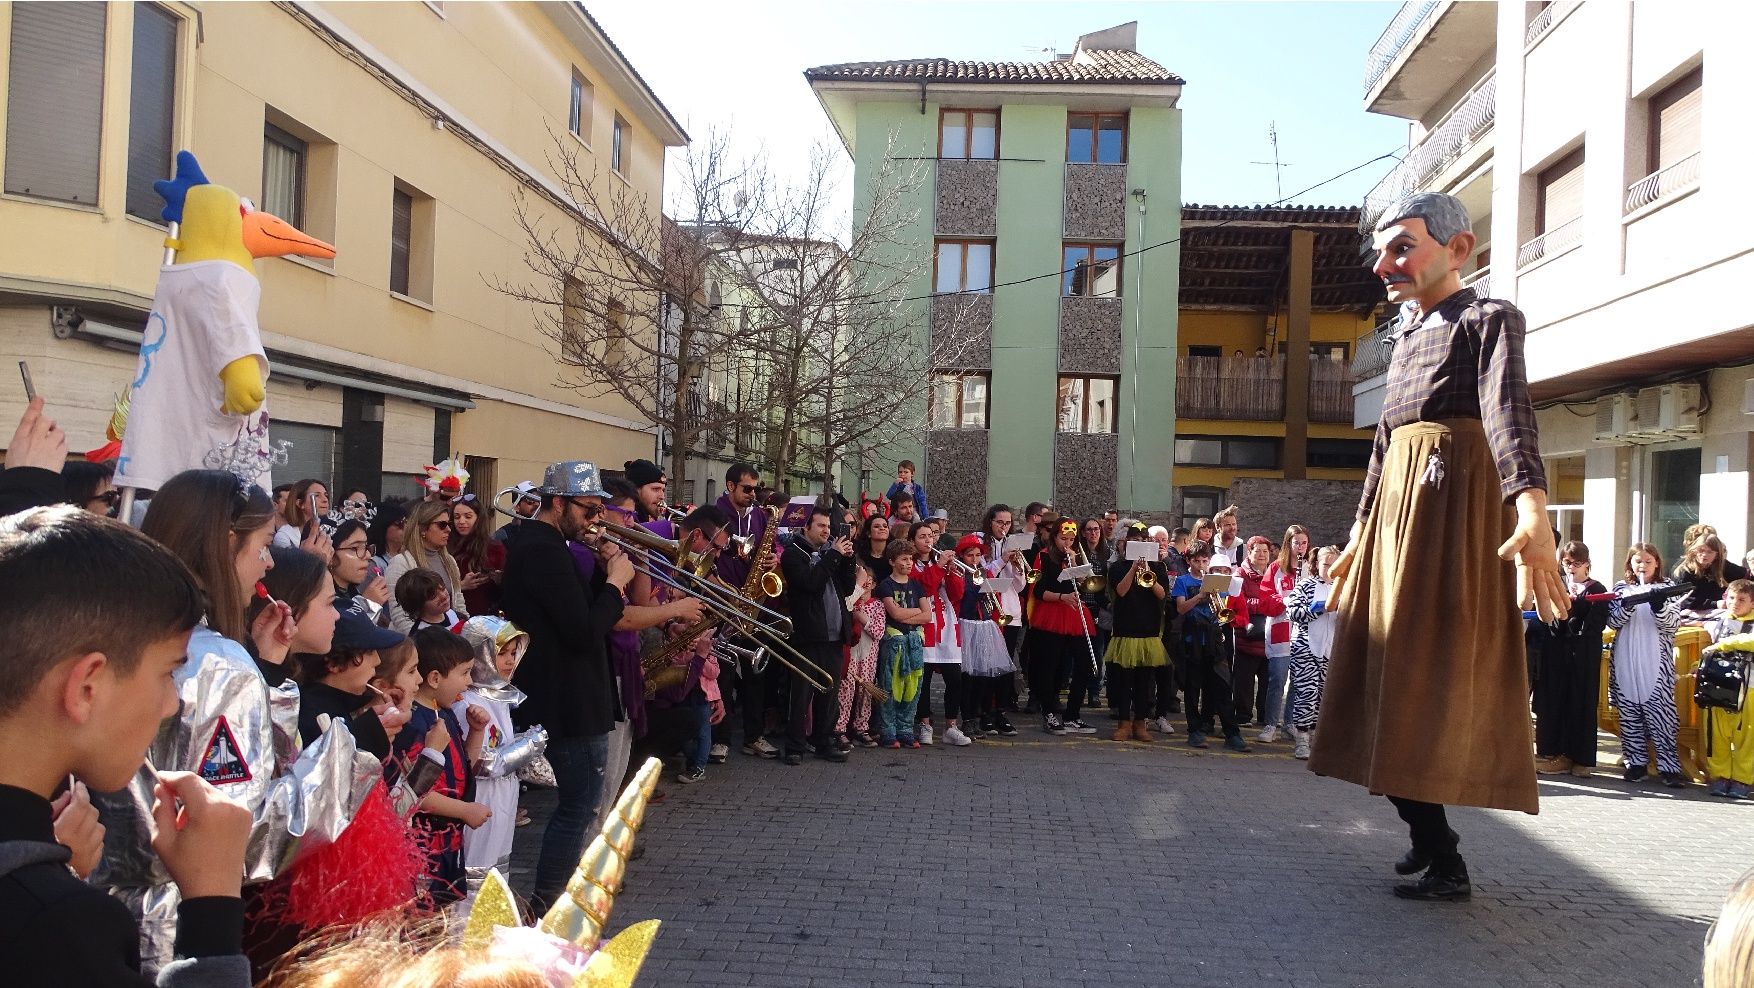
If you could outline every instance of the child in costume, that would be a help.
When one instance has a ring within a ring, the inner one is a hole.
[[[881,745],[886,748],[920,748],[920,743],[912,733],[924,666],[922,626],[932,621],[932,603],[912,575],[915,563],[915,550],[910,542],[892,540],[885,549],[885,559],[891,567],[890,574],[877,584],[876,595],[886,610],[886,623],[878,657],[877,686],[891,698],[881,704]]]
[[[466,705],[464,721],[451,712],[470,683],[472,652],[466,640],[442,628],[426,628],[414,635],[422,681],[415,695],[411,717],[394,740],[394,752],[403,758],[428,748],[443,749],[445,768],[436,786],[421,799],[414,823],[425,832],[428,858],[428,894],[431,907],[442,908],[464,897],[463,828],[478,829],[491,817],[491,809],[475,801],[472,764],[479,758],[490,718],[486,710],[474,704]]]
[[[978,574],[963,581],[964,589],[959,604],[959,630],[963,644],[964,722],[970,728],[966,733],[977,739],[998,731],[998,692],[1001,679],[1014,671],[994,606],[995,596],[984,592],[985,577],[983,567],[984,540],[978,533],[968,533],[957,542],[956,551],[966,574]]]
[[[1165,598],[1172,584],[1163,563],[1155,559],[1126,559],[1124,546],[1121,557],[1106,568],[1108,591],[1113,594],[1113,632],[1106,649],[1105,661],[1111,668],[1110,693],[1120,720],[1111,738],[1116,741],[1153,741],[1148,726],[1154,708],[1153,697],[1158,671],[1167,665],[1167,655],[1161,640]],[[1157,548],[1142,523],[1125,530],[1123,546],[1148,545]]]
[[[1332,650],[1335,615],[1326,609],[1329,590],[1328,570],[1341,551],[1337,546],[1330,545],[1318,551],[1316,574],[1300,578],[1286,601],[1286,614],[1294,626],[1291,647],[1291,729],[1294,742],[1294,757],[1302,761],[1309,758],[1319,714],[1321,695],[1326,679],[1327,662]]]
[[[962,646],[957,617],[957,604],[963,593],[963,580],[947,552],[940,556],[936,548],[938,531],[930,522],[922,522],[910,532],[915,555],[912,578],[932,605],[932,620],[922,626],[924,664],[917,708],[917,740],[924,745],[932,745],[935,741],[931,713],[930,682],[935,672],[943,683],[945,723],[944,742],[956,747],[969,742],[958,726],[962,691]]]
[[[1739,710],[1711,706],[1704,709],[1707,719],[1707,768],[1713,780],[1709,791],[1713,795],[1737,799],[1749,799],[1754,786],[1754,714],[1749,697],[1745,693]],[[1750,664],[1750,653],[1754,653],[1754,581],[1742,579],[1730,582],[1724,597],[1726,614],[1707,625],[1714,642],[1702,655],[1702,659],[1721,653],[1737,654],[1741,659],[1744,683],[1754,676],[1754,664]]]
[[[497,868],[508,877],[518,808],[519,782],[516,772],[545,750],[547,738],[545,730],[538,725],[516,734],[512,725],[512,710],[526,698],[522,691],[511,685],[511,678],[529,643],[529,635],[501,617],[470,617],[461,633],[473,651],[470,686],[450,708],[456,722],[467,723],[470,705],[486,711],[488,718],[479,756],[471,767],[475,783],[474,801],[486,806],[491,814],[486,823],[463,833],[464,865],[472,891],[489,868]]]
[[[855,564],[855,589],[849,604],[854,630],[854,640],[849,650],[846,674],[840,680],[838,695],[837,741],[868,748],[877,746],[876,739],[860,725],[866,725],[872,716],[872,699],[861,684],[875,684],[878,653],[886,625],[886,614],[882,601],[875,596],[876,579],[862,561]],[[859,728],[849,732],[849,726]]]
[[[1612,588],[1617,597],[1610,602],[1608,626],[1617,630],[1610,666],[1610,697],[1619,715],[1625,781],[1636,782],[1646,777],[1648,761],[1647,739],[1655,746],[1659,773],[1665,784],[1678,789],[1687,786],[1678,755],[1679,718],[1675,700],[1676,671],[1673,656],[1674,638],[1691,589],[1689,585],[1657,584],[1663,570],[1660,552],[1653,544],[1640,542],[1630,546],[1623,579]]]

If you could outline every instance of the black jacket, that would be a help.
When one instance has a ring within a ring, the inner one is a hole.
[[[624,605],[619,593],[607,584],[600,566],[588,586],[579,576],[565,539],[554,526],[532,519],[522,523],[517,537],[511,541],[503,574],[501,605],[506,618],[528,633],[531,643],[512,681],[529,696],[514,712],[514,723],[521,729],[540,723],[555,737],[582,737],[607,734],[622,717],[605,638],[621,618]]]
[[[791,540],[780,557],[780,569],[787,588],[786,595],[793,628],[791,640],[798,643],[848,642],[851,620],[843,606],[839,634],[830,636],[827,628],[826,589],[832,582],[837,600],[843,600],[852,593],[854,579],[853,562],[851,556],[844,556],[827,546],[818,555],[800,535]]]
[[[339,718],[349,730],[358,749],[369,752],[381,761],[388,757],[391,749],[390,739],[376,713],[368,707],[374,698],[367,694],[349,694],[318,680],[301,686],[300,711],[300,740],[307,747],[323,734],[319,718],[326,713],[331,721]]]
[[[30,508],[55,504],[61,501],[63,494],[63,482],[59,473],[38,467],[12,467],[0,471],[0,516],[21,512]]]
[[[140,973],[138,930],[125,904],[75,877],[66,865],[71,853],[55,842],[49,801],[27,790],[0,784],[0,969],[5,985],[146,986],[154,983]],[[243,905],[239,898],[209,897],[184,900],[178,910],[176,953],[179,957],[200,958],[199,962],[160,979],[160,985],[249,985],[249,966],[242,953]]]

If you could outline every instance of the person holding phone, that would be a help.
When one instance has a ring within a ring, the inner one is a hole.
[[[333,555],[332,544],[321,526],[322,519],[328,515],[330,507],[327,487],[321,480],[305,479],[296,483],[288,493],[283,511],[286,523],[276,530],[272,545],[288,548],[301,548],[328,561]]]

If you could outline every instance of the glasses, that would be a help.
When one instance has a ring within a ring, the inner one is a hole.
[[[758,489],[758,485],[746,484],[739,484],[736,489],[741,493],[750,494],[755,493]]]
[[[120,490],[112,488],[94,496],[88,500],[88,503],[98,501],[102,502],[109,507],[113,509],[119,505],[121,494]]]
[[[595,503],[581,502],[577,499],[569,498],[568,502],[570,505],[578,508],[583,512],[586,519],[594,518],[602,514],[604,510],[603,504]]]
[[[337,552],[345,553],[361,559],[368,558],[372,555],[370,545],[363,543],[352,545],[344,545],[335,547]]]
[[[452,526],[451,521],[440,519],[430,523],[429,527],[436,528],[447,531],[451,530]]]

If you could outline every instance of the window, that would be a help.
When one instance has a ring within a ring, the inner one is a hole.
[[[778,271],[782,270],[793,271],[799,270],[799,262],[798,258],[792,257],[771,258],[769,265],[769,271]]]
[[[1214,345],[1191,345],[1187,347],[1189,357],[1218,358],[1223,357],[1223,347]]]
[[[405,296],[410,294],[410,267],[412,248],[412,228],[413,196],[399,187],[393,191],[390,284],[391,291]]]
[[[588,144],[590,140],[594,95],[594,90],[591,84],[575,69],[572,74],[568,126],[570,132]]]
[[[1067,163],[1087,163],[1120,164],[1126,161],[1126,115],[1122,113],[1069,113],[1067,119]]]
[[[1310,344],[1310,354],[1313,359],[1344,363],[1348,360],[1349,352],[1349,344],[1342,342],[1319,342]]]
[[[990,110],[942,110],[940,116],[939,155],[940,159],[969,159],[992,160],[997,156],[998,112]]]
[[[1306,466],[1314,468],[1325,468],[1367,470],[1373,443],[1369,440],[1311,438],[1307,441],[1306,454]]]
[[[1075,377],[1061,376],[1058,381],[1058,395],[1057,431],[1063,433],[1109,434],[1116,432],[1118,377]]]
[[[611,153],[611,168],[618,173],[624,173],[624,142],[626,138],[627,123],[617,114],[614,118]]]
[[[1545,234],[1581,217],[1583,199],[1584,149],[1580,147],[1540,173],[1537,178],[1537,232]]]
[[[1180,525],[1192,531],[1199,519],[1205,518],[1209,520],[1220,510],[1228,493],[1222,489],[1198,487],[1181,488],[1181,518]]]
[[[1186,436],[1176,439],[1174,452],[1176,465],[1223,467],[1246,469],[1277,469],[1279,465],[1281,439],[1272,437],[1200,436]]]
[[[936,244],[934,282],[934,291],[940,293],[989,293],[992,287],[994,270],[994,244],[990,241],[938,240]]]
[[[991,377],[986,373],[957,372],[935,373],[930,398],[930,429],[988,429],[988,395]]]
[[[128,158],[125,209],[128,214],[159,223],[163,201],[153,189],[153,181],[168,177],[173,169],[173,135],[178,19],[159,5],[144,3],[133,6],[134,20],[130,99]]]
[[[7,93],[4,192],[94,206],[98,198],[107,3],[78,3],[11,4],[10,66]]]
[[[326,484],[336,483],[340,472],[339,456],[342,436],[340,428],[276,420],[272,423],[275,441],[288,440],[286,464],[274,466],[274,477],[290,480],[297,478],[319,478]],[[338,498],[339,494],[331,488],[331,495]]]
[[[1115,245],[1080,244],[1064,244],[1062,272],[1062,295],[1068,297],[1118,298],[1119,294],[1121,268],[1120,247]]]
[[[625,359],[625,342],[627,337],[628,311],[620,301],[611,300],[606,307],[604,331],[604,362],[606,366],[615,367]]]
[[[1698,152],[1701,144],[1702,68],[1696,68],[1650,99],[1648,171],[1654,173],[1669,167]]]
[[[265,124],[261,209],[286,221],[296,228],[304,229],[304,192],[308,151],[306,142],[272,124]]]

